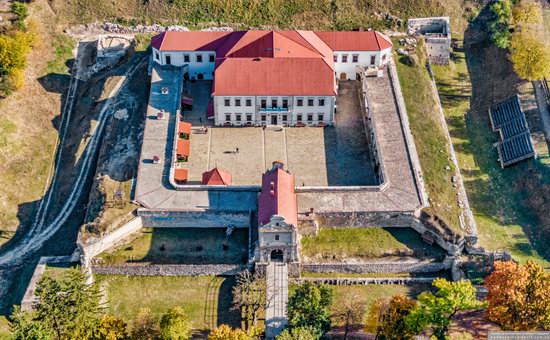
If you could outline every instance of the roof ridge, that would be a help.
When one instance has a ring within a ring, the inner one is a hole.
[[[279,32],[285,32],[283,31],[275,31],[280,35],[281,35],[287,39],[292,41],[307,49],[311,51],[319,54],[322,55],[321,51],[318,50],[301,34],[299,30],[289,30],[298,33],[298,35],[302,37],[309,45],[315,49],[311,49],[310,47],[306,46],[292,38],[289,37]]]
[[[378,35],[376,31],[373,31],[376,42],[378,46],[378,49],[381,50],[382,50],[380,43],[378,39]]]

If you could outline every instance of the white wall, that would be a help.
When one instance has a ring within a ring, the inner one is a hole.
[[[326,125],[332,125],[335,99],[335,96],[214,96],[215,120],[215,125],[223,125],[227,122],[226,115],[230,114],[230,123],[237,126],[242,125],[248,122],[247,115],[251,115],[252,120],[250,122],[254,125],[272,124],[272,117],[277,116],[277,125],[297,125],[301,114],[301,122],[307,125],[315,126],[322,122]],[[268,109],[272,107],[272,100],[277,100],[277,107],[282,109],[283,99],[288,99],[288,111],[281,110],[276,112],[267,110],[262,112],[261,105],[262,99],[266,99],[266,106]],[[246,106],[246,99],[251,99],[251,106]],[[225,105],[225,99],[229,100],[229,106]],[[239,113],[241,116],[241,121],[236,120]],[[313,105],[309,106],[309,100],[313,100]],[[240,106],[236,106],[238,98],[240,101]],[[324,105],[320,105],[320,100],[324,100]],[[308,115],[311,115],[312,120],[308,121]],[[302,105],[298,105],[301,99]],[[323,120],[319,120],[321,114]],[[261,120],[265,117],[265,121]],[[286,122],[284,119],[286,115]]]
[[[153,59],[158,63],[166,66],[167,56],[169,56],[171,65],[178,66],[189,65],[189,77],[197,79],[201,73],[205,80],[212,80],[215,64],[215,51],[191,51],[187,52],[177,51],[159,51],[153,47]],[[197,62],[197,57],[198,55],[202,56],[202,62]],[[184,55],[189,55],[189,62],[185,62]],[[214,55],[214,62],[210,62],[210,55]]]
[[[334,51],[335,61],[335,66],[336,78],[341,79],[342,73],[345,73],[345,79],[356,80],[356,66],[367,67],[378,67],[387,63],[390,58],[391,48],[380,51]],[[353,62],[353,56],[355,55],[359,56],[357,62]],[[347,62],[342,61],[344,55],[347,55]],[[371,62],[371,57],[374,57],[374,63]]]

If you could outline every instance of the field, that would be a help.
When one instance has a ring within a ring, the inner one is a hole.
[[[370,259],[384,257],[387,259],[406,256],[431,257],[444,255],[444,251],[437,246],[431,246],[423,243],[419,234],[411,228],[376,228],[321,228],[318,235],[314,237],[302,237],[301,244],[301,255],[311,261],[330,261],[347,259],[351,258],[366,259]]]
[[[427,71],[424,66],[426,61],[424,46],[420,43],[415,57],[416,61],[414,65],[407,65],[404,57],[399,57],[395,52],[394,57],[409,118],[411,130],[417,150],[425,183],[428,193],[430,206],[424,210],[432,215],[436,215],[440,218],[457,233],[462,233],[459,223],[460,208],[456,201],[457,189],[453,187],[452,178],[454,174],[454,167],[451,161],[443,128],[439,119],[436,99],[432,90],[432,84]],[[399,46],[398,42],[394,41],[394,46]]]
[[[181,306],[189,316],[195,330],[204,330],[211,329],[222,323],[227,323],[234,326],[239,326],[240,319],[239,312],[231,310],[231,290],[234,284],[234,278],[212,277],[140,277],[118,276],[97,275],[96,278],[100,285],[107,292],[107,309],[109,313],[122,317],[125,321],[130,321],[138,312],[140,308],[149,308],[156,317],[160,317],[167,309],[177,306]]]
[[[176,228],[166,229],[159,228],[155,229],[144,229],[139,237],[132,242],[125,245],[121,248],[111,252],[105,252],[98,256],[103,264],[118,264],[130,262],[158,264],[181,263],[195,264],[204,263],[245,263],[248,258],[248,229],[235,229],[228,238],[225,234],[226,230],[222,228],[214,229],[188,228]],[[228,244],[228,250],[223,249],[224,244]]]

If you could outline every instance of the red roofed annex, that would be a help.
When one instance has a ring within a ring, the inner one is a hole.
[[[321,126],[333,124],[336,104],[337,79],[355,79],[359,68],[379,68],[388,62],[392,46],[391,41],[381,33],[373,31],[357,32],[320,32],[308,31],[252,30],[231,32],[164,32],[152,38],[153,61],[161,65],[172,65],[184,68],[184,78],[213,80],[212,103],[214,121],[217,126],[264,125],[299,125]]]

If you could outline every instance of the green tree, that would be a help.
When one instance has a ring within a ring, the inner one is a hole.
[[[513,64],[514,71],[521,78],[530,81],[543,79],[550,71],[550,55],[548,47],[538,36],[529,31],[521,31],[514,34],[511,41],[510,52],[510,58]]]
[[[132,320],[132,324],[130,334],[131,339],[142,340],[147,340],[156,339],[160,338],[160,330],[159,325],[156,319],[148,308],[141,308],[135,318]]]
[[[316,340],[315,331],[310,328],[306,327],[298,327],[296,328],[290,329],[286,328],[279,336],[277,336],[276,340]]]
[[[460,311],[472,310],[482,308],[483,304],[476,299],[476,291],[470,281],[466,281],[450,282],[444,279],[438,278],[433,282],[433,286],[438,289],[435,295],[430,292],[424,292],[418,296],[418,304],[406,318],[405,322],[418,334],[429,326],[431,327],[434,335],[439,339],[444,339],[453,318]]]
[[[110,315],[103,315],[98,326],[95,334],[93,339],[102,340],[120,340],[128,338],[127,325],[125,321],[118,317]]]
[[[322,285],[319,286],[310,282],[306,282],[298,287],[294,293],[289,299],[288,304],[288,323],[290,328],[305,327],[310,327],[314,332],[316,337],[319,338],[330,329],[330,308],[332,301],[332,290],[326,286]]]
[[[491,39],[494,44],[500,48],[507,49],[510,43],[511,34],[509,29],[512,19],[512,2],[509,0],[500,0],[493,3],[490,7],[491,11],[493,12],[495,17],[489,24],[489,28],[491,32]]]
[[[28,16],[28,7],[26,3],[18,2],[19,1],[15,1],[11,3],[11,11],[16,17],[14,21],[14,24],[16,28],[21,29],[25,29],[25,25],[24,21]]]
[[[191,337],[192,330],[192,326],[188,316],[181,307],[175,307],[169,309],[162,317],[160,321],[161,337],[164,340],[185,340]]]
[[[392,297],[388,304],[382,309],[380,316],[379,326],[377,330],[377,335],[380,340],[389,339],[394,339],[398,340],[405,339],[412,339],[415,333],[411,326],[407,324],[406,319],[411,312],[416,306],[416,302],[413,300],[402,295],[399,295]]]
[[[32,312],[25,312],[21,311],[20,307],[16,306],[10,318],[11,339],[16,340],[25,340],[29,339],[38,340],[46,340],[53,339],[53,335],[50,330],[45,327],[44,324],[35,319],[36,315]]]

